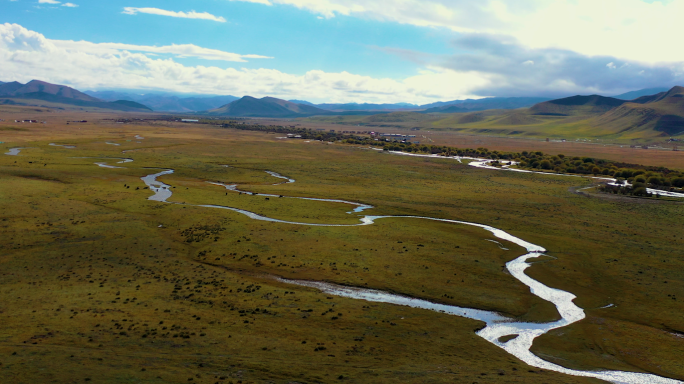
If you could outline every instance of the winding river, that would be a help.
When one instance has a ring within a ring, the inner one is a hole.
[[[534,339],[554,329],[561,328],[577,322],[585,318],[584,310],[574,304],[575,294],[549,287],[527,276],[524,271],[532,265],[527,261],[542,256],[546,250],[542,247],[528,242],[491,226],[476,223],[427,217],[411,216],[362,216],[359,224],[344,225],[340,224],[316,224],[278,220],[237,208],[217,205],[196,205],[199,207],[230,210],[244,215],[255,220],[296,225],[324,227],[328,226],[345,227],[372,225],[378,220],[387,219],[429,220],[477,227],[489,232],[494,236],[525,248],[527,253],[507,263],[506,267],[512,276],[530,288],[532,294],[554,304],[561,316],[561,320],[548,323],[538,323],[520,322],[495,312],[440,304],[418,299],[375,290],[342,286],[324,282],[292,280],[281,278],[276,279],[284,283],[318,289],[326,294],[355,299],[399,305],[429,310],[472,319],[484,322],[486,326],[477,332],[479,336],[533,367],[544,369],[575,376],[596,378],[617,384],[672,384],[684,382],[649,374],[619,371],[581,371],[566,368],[542,359],[530,352]],[[154,193],[148,200],[170,203],[166,201],[172,196],[172,187],[157,180],[161,176],[172,174],[174,170],[165,170],[141,178]],[[374,207],[365,204],[348,202],[343,200],[327,199],[301,198],[301,199],[339,203],[352,204],[369,209]],[[237,192],[255,194],[251,192],[239,191],[236,185],[228,185],[220,183],[212,183]],[[294,180],[269,171],[272,176],[295,182]],[[504,336],[514,336],[509,341],[499,341]]]

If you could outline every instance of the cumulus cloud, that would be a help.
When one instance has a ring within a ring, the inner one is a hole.
[[[226,22],[226,19],[224,17],[216,16],[206,12],[198,12],[194,11],[186,12],[178,12],[165,10],[157,8],[145,8],[129,7],[125,7],[122,13],[131,15],[135,15],[141,13],[157,15],[180,18],[197,19],[208,20],[220,22]],[[55,1],[53,0],[44,0],[47,1]]]
[[[60,6],[67,7],[72,7],[70,8],[78,7],[78,5],[73,3],[68,2],[63,4]]]
[[[88,42],[68,42],[48,39],[43,35],[16,24],[0,24],[0,63],[5,79],[28,81],[35,78],[55,83],[67,84],[81,89],[121,88],[216,94],[251,95],[259,97],[268,96],[305,99],[325,97],[329,102],[344,102],[361,101],[382,103],[406,101],[420,103],[454,99],[460,96],[468,96],[471,89],[485,87],[491,80],[473,71],[455,71],[440,67],[427,68],[414,76],[401,80],[372,78],[346,72],[332,73],[316,70],[311,70],[302,75],[289,74],[275,69],[250,69],[222,68],[206,66],[186,66],[167,58],[152,58],[142,53],[137,53],[125,47],[141,47],[118,44],[96,44]],[[166,47],[153,47],[159,49],[173,49]]]
[[[588,56],[610,56],[626,60],[650,63],[684,61],[684,51],[667,45],[663,40],[680,34],[680,18],[684,11],[684,1],[602,0],[515,0],[508,1],[494,0],[316,0],[232,0],[272,5],[279,4],[293,6],[327,18],[339,16],[351,16],[418,26],[444,28],[463,33],[482,33],[504,35],[515,38],[524,47],[537,49],[546,48],[566,49]]]
[[[38,3],[41,4],[60,4],[60,1],[52,0],[39,0]]]

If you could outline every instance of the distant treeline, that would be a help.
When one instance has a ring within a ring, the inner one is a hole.
[[[236,121],[228,121],[221,124],[224,128],[232,128],[242,130],[270,132],[295,135],[302,139],[313,140],[372,146],[388,151],[395,151],[411,153],[484,158],[494,160],[492,165],[500,166],[508,162],[517,162],[519,168],[554,173],[602,176],[611,177],[631,183],[647,184],[652,187],[670,190],[672,187],[684,188],[684,173],[663,167],[646,166],[585,157],[570,157],[562,154],[552,155],[541,152],[508,152],[492,151],[486,148],[461,148],[413,143],[408,140],[396,141],[389,139],[329,131],[321,131],[298,127],[270,126],[240,123]],[[216,124],[214,119],[211,123]]]

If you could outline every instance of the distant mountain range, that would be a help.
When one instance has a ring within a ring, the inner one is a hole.
[[[519,97],[501,98],[495,97],[476,100],[471,100],[473,99],[452,102],[439,106],[434,106],[423,111],[425,113],[451,113],[468,112],[481,111],[493,109],[516,109],[529,107],[542,102],[550,100],[549,98]]]
[[[335,104],[324,103],[322,104],[314,104],[306,101],[298,100],[289,100],[294,103],[313,106],[323,110],[339,112],[350,111],[383,111],[406,110],[414,110],[419,109],[422,107],[414,104],[406,103],[384,104],[377,104],[365,103],[361,104],[357,103]]]
[[[151,111],[151,109],[141,104],[129,101],[125,101],[119,100],[111,102],[106,102],[88,95],[72,88],[65,86],[52,84],[37,80],[33,80],[26,84],[22,84],[18,82],[0,83],[0,103],[5,104],[30,105],[36,100],[68,105],[116,110],[123,111]]]
[[[321,115],[381,114],[401,111],[418,112],[424,114],[448,114],[498,110],[513,110],[529,108],[533,115],[562,116],[578,115],[590,113],[602,113],[628,102],[615,98],[594,95],[592,96],[575,96],[568,98],[553,100],[548,98],[530,97],[515,97],[503,98],[497,97],[478,99],[459,100],[448,102],[441,102],[424,105],[417,105],[405,103],[391,104],[315,104],[301,100],[295,100],[287,101],[270,97],[259,99],[247,96],[207,112],[207,114],[240,117],[294,118]],[[626,97],[645,94],[648,90],[641,90],[620,96]],[[516,122],[535,120],[531,117],[523,119],[518,115],[510,121]]]
[[[316,104],[302,100],[287,101],[271,97],[257,98],[247,96],[240,98],[233,96],[202,96],[182,97],[171,94],[141,94],[111,91],[91,91],[81,92],[70,87],[34,80],[26,84],[0,81],[0,104],[36,105],[36,100],[85,107],[90,107],[126,111],[154,111],[195,113],[218,116],[286,118],[306,117],[320,115],[359,115],[390,114],[394,112],[413,113],[420,115],[457,114],[456,121],[466,124],[495,119],[491,116],[505,116],[498,123],[514,125],[537,123],[542,116],[561,117],[612,114],[602,119],[611,124],[618,124],[620,119],[615,113],[621,113],[639,121],[635,113],[648,114],[648,121],[639,124],[649,124],[657,120],[656,125],[668,132],[678,129],[680,119],[684,119],[684,111],[679,98],[681,87],[671,89],[653,88],[634,91],[611,97],[597,95],[585,96],[575,96],[554,100],[536,97],[495,97],[479,99],[458,100],[420,105],[406,103],[384,104],[357,103],[337,104],[330,103]],[[506,110],[515,110],[507,114]]]
[[[294,103],[313,106],[326,111],[340,112],[349,111],[396,111],[400,110],[409,111],[423,111],[426,113],[454,113],[486,110],[491,109],[515,109],[529,107],[537,103],[552,99],[549,98],[515,97],[506,98],[492,97],[492,98],[457,100],[446,102],[438,102],[424,105],[420,105],[407,103],[383,104],[371,104],[367,103],[361,104],[356,103],[338,104],[314,104],[306,101],[298,100],[289,100]]]
[[[238,117],[259,117],[282,118],[288,118],[308,116],[330,114],[330,112],[305,104],[299,104],[271,97],[267,97],[260,99],[248,96],[246,96],[238,100],[232,102],[219,108],[206,112],[211,115],[218,115]]]
[[[665,91],[650,95],[641,96],[631,100],[626,100],[598,95],[576,96],[542,102],[527,109],[511,111],[494,110],[483,112],[457,114],[450,118],[450,123],[466,131],[472,129],[477,132],[485,131],[508,135],[529,132],[537,134],[577,135],[584,131],[589,136],[616,136],[634,140],[657,137],[668,137],[684,135],[684,87],[677,86]],[[640,94],[645,92],[635,92],[626,97]]]
[[[213,96],[181,97],[169,94],[138,94],[110,91],[86,91],[85,93],[89,95],[106,101],[123,100],[134,101],[145,105],[156,111],[169,112],[183,112],[190,113],[215,109],[239,99],[238,97],[232,96]]]
[[[612,96],[613,98],[625,100],[633,100],[643,96],[647,96],[669,91],[669,88],[650,88],[634,91],[629,92],[615,96]]]

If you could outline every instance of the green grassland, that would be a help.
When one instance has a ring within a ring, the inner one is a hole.
[[[0,155],[0,324],[0,381],[18,383],[52,382],[67,383],[291,383],[407,383],[596,383],[600,381],[533,369],[475,335],[479,322],[422,310],[328,296],[312,289],[281,284],[273,276],[324,281],[384,290],[453,305],[491,310],[531,321],[549,321],[559,318],[555,308],[505,272],[503,265],[524,252],[511,243],[500,249],[489,233],[474,228],[416,219],[384,219],[369,227],[315,227],[255,221],[233,211],[196,207],[191,204],[214,204],[238,208],[287,221],[345,224],[359,223],[350,205],[238,194],[207,182],[238,184],[242,190],[288,196],[343,199],[375,206],[363,214],[427,216],[488,224],[547,248],[549,257],[540,258],[527,273],[541,282],[577,294],[576,303],[587,310],[588,319],[538,338],[533,351],[568,368],[641,370],[684,380],[681,305],[684,295],[684,267],[681,204],[639,204],[578,196],[568,191],[581,179],[479,170],[450,160],[403,157],[340,145],[277,140],[264,133],[194,127],[183,133],[167,127],[136,127],[131,133],[146,136],[141,142],[117,140],[122,146],[104,145],[107,135],[73,134],[74,149],[48,146],[41,138],[15,145],[6,142],[0,150],[16,146],[27,147],[19,156]],[[172,205],[146,200],[152,194],[138,178],[157,171],[142,167],[174,169],[175,173],[159,179],[173,187]],[[98,168],[93,162],[115,157],[130,157],[136,160],[117,169]],[[265,173],[268,169],[296,179],[296,183],[271,185],[280,181]]]
[[[587,108],[577,107],[566,116],[538,115],[528,109],[512,110],[492,110],[466,113],[444,114],[424,114],[416,112],[399,112],[370,116],[325,116],[300,119],[306,122],[338,124],[349,129],[363,127],[367,129],[378,128],[390,128],[405,129],[418,128],[431,131],[452,132],[463,134],[489,135],[518,138],[586,139],[600,139],[618,143],[633,143],[657,141],[671,137],[684,138],[684,131],[670,131],[661,129],[655,120],[663,115],[674,114],[680,115],[682,111],[674,111],[665,107],[657,107],[628,104],[604,113],[596,113]]]

